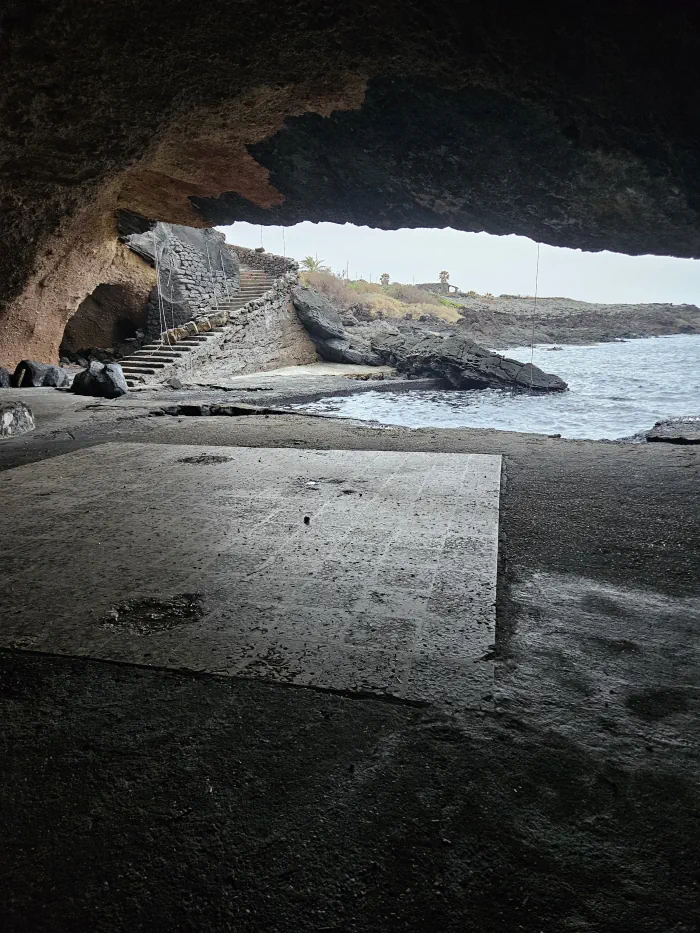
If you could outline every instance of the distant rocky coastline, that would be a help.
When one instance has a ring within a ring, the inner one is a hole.
[[[347,328],[359,327],[358,335],[366,328],[385,322],[399,327],[410,326],[414,331],[459,334],[481,345],[499,349],[530,344],[533,338],[536,344],[588,344],[639,338],[686,334],[700,334],[700,307],[688,304],[651,303],[629,304],[596,304],[563,297],[539,297],[536,306],[533,295],[495,295],[461,291],[444,282],[413,285],[371,283],[364,280],[347,281],[329,273],[304,273],[303,281],[326,296],[341,314]]]
[[[486,297],[450,296],[451,300],[459,302],[461,319],[456,326],[459,331],[468,333],[474,341],[498,348],[528,345],[532,339],[538,344],[586,344],[618,340],[679,334],[700,334],[700,308],[694,305],[654,304],[594,304],[566,298],[539,298],[535,310],[533,297],[504,296]]]

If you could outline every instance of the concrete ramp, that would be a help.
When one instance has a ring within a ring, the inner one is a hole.
[[[0,647],[244,677],[358,693],[379,694],[449,706],[487,706],[491,701],[497,568],[500,456],[240,448],[109,443],[0,474],[0,540],[4,542],[0,583]]]

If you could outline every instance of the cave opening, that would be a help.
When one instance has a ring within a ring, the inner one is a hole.
[[[61,360],[67,362],[97,358],[121,359],[138,349],[145,339],[147,327],[147,298],[141,290],[122,285],[102,283],[86,296],[66,324],[59,350]]]

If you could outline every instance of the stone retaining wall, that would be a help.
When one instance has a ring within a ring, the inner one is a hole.
[[[285,366],[314,362],[319,358],[315,346],[299,321],[291,300],[291,288],[299,282],[296,272],[289,272],[277,279],[268,291],[235,311],[228,312],[224,310],[201,316],[185,325],[166,332],[165,339],[174,344],[192,334],[207,332],[220,325],[224,328],[167,370],[166,379],[176,374],[185,381],[213,380]]]
[[[163,330],[163,325],[182,326],[203,311],[216,307],[218,301],[231,297],[238,291],[240,284],[240,271],[236,254],[227,248],[223,234],[211,228],[199,229],[159,222],[148,230],[126,235],[123,240],[131,250],[157,269],[158,275],[157,287],[150,293],[147,310],[148,335],[154,337]]]
[[[229,245],[229,249],[236,254],[241,264],[253,269],[264,271],[275,277],[281,276],[289,272],[297,272],[300,266],[294,259],[235,245]]]
[[[240,276],[237,268],[222,267],[221,255],[226,248],[225,243],[219,243],[214,237],[205,245],[209,247],[209,255],[189,244],[176,235],[179,228],[174,227],[168,246],[172,254],[173,264],[183,298],[194,308],[202,308],[214,305],[217,299],[222,300],[232,296],[239,288]],[[161,292],[165,300],[169,299],[170,271],[168,261],[170,257],[166,255],[160,267],[160,282]]]

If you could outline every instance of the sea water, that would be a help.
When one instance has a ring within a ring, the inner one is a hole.
[[[343,397],[331,397],[301,406],[304,410],[393,425],[448,428],[473,427],[560,435],[567,438],[614,439],[629,436],[650,427],[658,420],[676,416],[700,415],[700,335],[681,335],[580,346],[568,346],[555,350],[549,345],[535,346],[533,362],[543,370],[557,374],[569,384],[569,392],[547,394],[526,394],[497,389],[473,390],[418,390],[402,392],[371,391]],[[502,351],[504,355],[525,362],[530,361],[531,347],[517,347]]]

